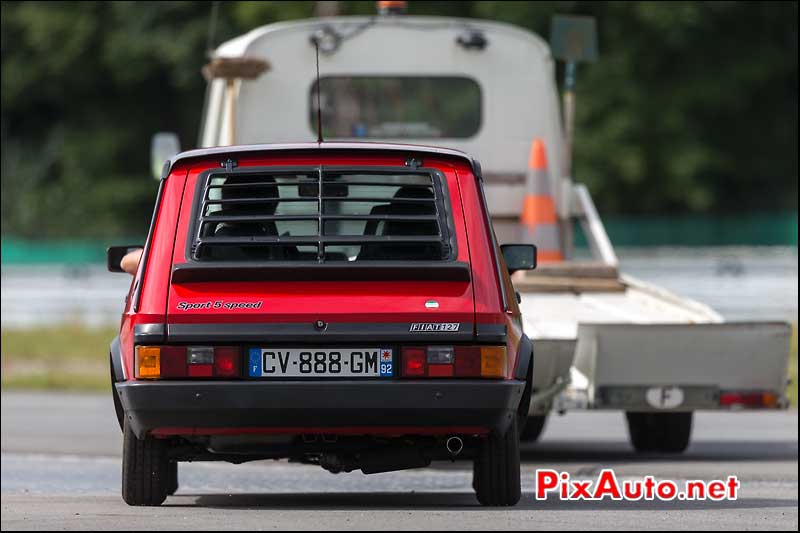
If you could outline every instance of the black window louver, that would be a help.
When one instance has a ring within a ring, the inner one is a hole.
[[[453,259],[455,254],[445,180],[439,172],[425,169],[306,167],[303,168],[233,169],[207,172],[198,179],[194,223],[189,253],[194,261],[307,261],[321,263],[348,261],[440,261]]]

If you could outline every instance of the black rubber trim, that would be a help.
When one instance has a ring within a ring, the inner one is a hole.
[[[434,332],[411,332],[411,323],[331,323],[321,330],[312,322],[302,323],[248,323],[198,324],[167,324],[167,342],[242,342],[251,341],[319,343],[328,342],[418,342],[429,341],[460,342],[473,340],[473,322],[460,322],[458,331]],[[445,322],[440,320],[431,323]]]
[[[165,324],[161,323],[150,323],[148,324],[138,324],[134,326],[134,340],[135,344],[144,344],[163,343],[166,338],[166,331]]]
[[[533,345],[530,339],[524,334],[523,334],[519,342],[517,350],[517,360],[513,375],[517,379],[525,380],[528,372],[529,365],[531,365],[533,361]]]
[[[116,384],[128,423],[139,438],[155,428],[221,428],[276,427],[280,428],[393,427],[477,427],[503,432],[516,415],[516,411],[524,390],[525,382],[516,380],[492,381],[471,380],[387,381],[376,380],[360,381],[260,381],[242,382],[129,382]]]
[[[507,343],[507,329],[505,324],[494,324],[476,323],[476,338],[478,342],[488,342]]]
[[[317,263],[285,262],[257,263],[193,262],[174,264],[172,275],[172,283],[182,283],[224,281],[449,281],[468,282],[471,278],[470,265],[464,262],[414,262],[342,263]]]
[[[117,336],[112,341],[109,348],[111,360],[114,382],[121,382],[125,380],[125,376],[123,368],[121,350],[119,336]]]

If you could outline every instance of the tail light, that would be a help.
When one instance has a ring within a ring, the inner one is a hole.
[[[161,351],[160,347],[148,346],[136,346],[136,377],[146,379],[158,378],[161,374]]]
[[[135,375],[137,379],[181,378],[187,377],[232,378],[241,376],[241,351],[239,347],[183,346],[137,346],[135,352]]]
[[[214,362],[214,375],[218,377],[238,377],[240,374],[240,350],[236,347],[218,347],[215,349]]]
[[[778,407],[779,403],[777,395],[771,392],[753,391],[721,391],[719,400],[720,406],[739,408],[767,408]]]
[[[425,346],[421,347],[405,347],[401,349],[402,359],[402,377],[410,378],[414,377],[437,378],[445,377],[468,378],[490,378],[501,379],[505,377],[507,365],[507,350],[505,346]]]

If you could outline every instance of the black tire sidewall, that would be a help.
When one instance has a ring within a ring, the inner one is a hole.
[[[516,415],[505,433],[493,432],[482,442],[473,468],[473,485],[478,501],[485,506],[512,506],[519,502],[521,494],[519,437]]]
[[[169,470],[168,447],[165,441],[148,437],[141,439],[137,438],[126,420],[124,424],[123,435],[122,494],[124,501],[130,505],[141,506],[158,506],[166,499],[169,486]]]
[[[626,416],[631,443],[637,452],[643,452],[680,453],[684,452],[690,443],[693,416],[693,412],[654,413],[634,412],[627,412]]]

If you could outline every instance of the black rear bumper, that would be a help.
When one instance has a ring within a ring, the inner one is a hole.
[[[457,429],[476,431],[505,430],[515,414],[524,389],[525,381],[431,380],[427,381],[297,381],[272,382],[260,381],[190,382],[186,381],[126,382],[114,384],[127,420],[136,435],[140,437],[154,430],[168,434],[201,434],[223,430],[252,429],[285,431],[289,433],[315,433],[319,430],[339,430],[388,433],[395,429],[400,433],[434,433]]]

